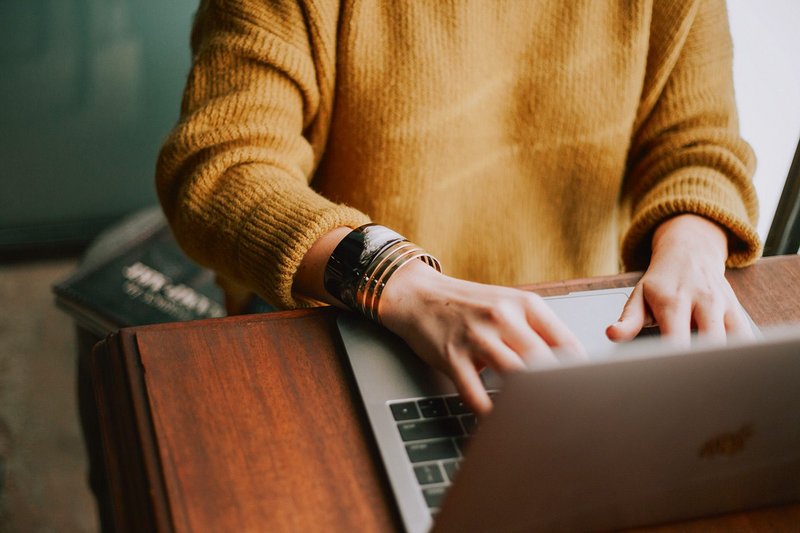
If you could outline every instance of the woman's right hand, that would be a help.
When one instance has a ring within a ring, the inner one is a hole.
[[[540,297],[532,293],[510,288],[470,282],[442,275],[420,261],[412,261],[394,274],[387,283],[381,298],[380,319],[386,327],[404,339],[418,356],[450,377],[466,404],[476,413],[483,414],[490,410],[492,404],[479,376],[480,370],[487,366],[500,374],[522,369],[527,366],[556,362],[555,350],[586,358],[584,347]]]
[[[405,340],[418,356],[450,377],[466,404],[476,413],[483,414],[491,410],[491,402],[479,376],[480,370],[487,366],[501,374],[531,366],[556,362],[555,351],[585,358],[585,351],[577,339],[538,295],[511,288],[474,283],[442,275],[421,261],[413,260],[403,266],[390,277],[381,295],[379,313],[383,325]],[[340,226],[319,238],[305,255],[294,279],[294,291],[304,296],[343,307],[323,286],[323,274],[327,263],[335,248],[351,230]]]

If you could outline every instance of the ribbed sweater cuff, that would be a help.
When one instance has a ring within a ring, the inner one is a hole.
[[[648,267],[651,251],[651,239],[656,227],[669,218],[681,214],[690,213],[702,216],[714,221],[727,230],[729,248],[726,267],[746,267],[761,256],[762,245],[754,226],[755,220],[751,221],[747,214],[749,206],[745,205],[737,188],[716,171],[705,167],[688,167],[675,173],[644,196],[634,209],[631,224],[622,242],[622,259],[627,270],[640,270]]]
[[[243,275],[264,299],[281,308],[309,307],[316,303],[292,294],[293,279],[305,254],[320,237],[338,227],[357,227],[370,221],[361,211],[326,201],[307,189],[293,198],[291,208],[284,206],[280,209],[258,208],[245,221],[241,231],[246,237],[239,242],[239,266]]]

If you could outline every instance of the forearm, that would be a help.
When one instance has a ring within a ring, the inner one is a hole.
[[[193,36],[193,62],[184,93],[181,118],[160,152],[156,174],[157,192],[176,239],[194,260],[214,270],[218,275],[260,296],[279,309],[307,305],[305,300],[292,297],[292,283],[304,253],[325,233],[342,226],[357,226],[368,222],[368,216],[348,206],[336,204],[309,187],[309,179],[321,156],[326,135],[320,127],[328,122],[333,77],[319,77],[320,70],[333,67],[313,49],[314,35],[308,35],[307,18],[298,3],[248,1],[244,2],[205,2],[198,13]],[[327,19],[308,24],[315,29],[336,28],[332,21]]]
[[[668,75],[646,82],[643,92],[644,109],[634,128],[622,198],[631,211],[631,223],[623,240],[622,255],[627,269],[642,269],[651,258],[653,232],[665,221],[682,213],[694,213],[714,221],[726,229],[730,241],[727,259],[729,266],[744,266],[757,258],[761,246],[755,229],[757,202],[751,180],[755,156],[739,134],[732,78],[731,45],[723,1],[701,2],[682,47],[667,48],[664,39],[672,34],[670,17],[661,16],[654,20],[653,46],[662,46],[672,54],[674,64],[665,60],[660,65]],[[665,2],[661,9],[670,9]]]

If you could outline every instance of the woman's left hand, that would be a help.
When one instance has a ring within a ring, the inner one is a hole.
[[[652,241],[652,253],[650,265],[632,293],[618,322],[608,327],[607,334],[610,339],[617,342],[631,340],[646,326],[657,324],[662,334],[684,345],[688,345],[692,331],[714,340],[723,341],[729,336],[752,337],[753,333],[744,312],[724,274],[728,243],[726,233],[715,223],[698,215],[684,214],[667,220],[656,229]]]

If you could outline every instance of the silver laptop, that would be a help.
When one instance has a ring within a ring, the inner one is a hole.
[[[548,299],[549,304],[590,350],[592,362],[513,374],[504,381],[485,371],[484,384],[496,399],[494,412],[480,423],[462,404],[451,381],[419,360],[399,338],[355,315],[343,314],[337,323],[404,525],[408,532],[423,532],[435,527],[451,531],[603,530],[651,524],[778,503],[800,500],[800,331],[770,333],[759,340],[720,347],[697,345],[681,351],[650,339],[617,346],[606,339],[604,329],[618,318],[631,289],[584,292]]]

